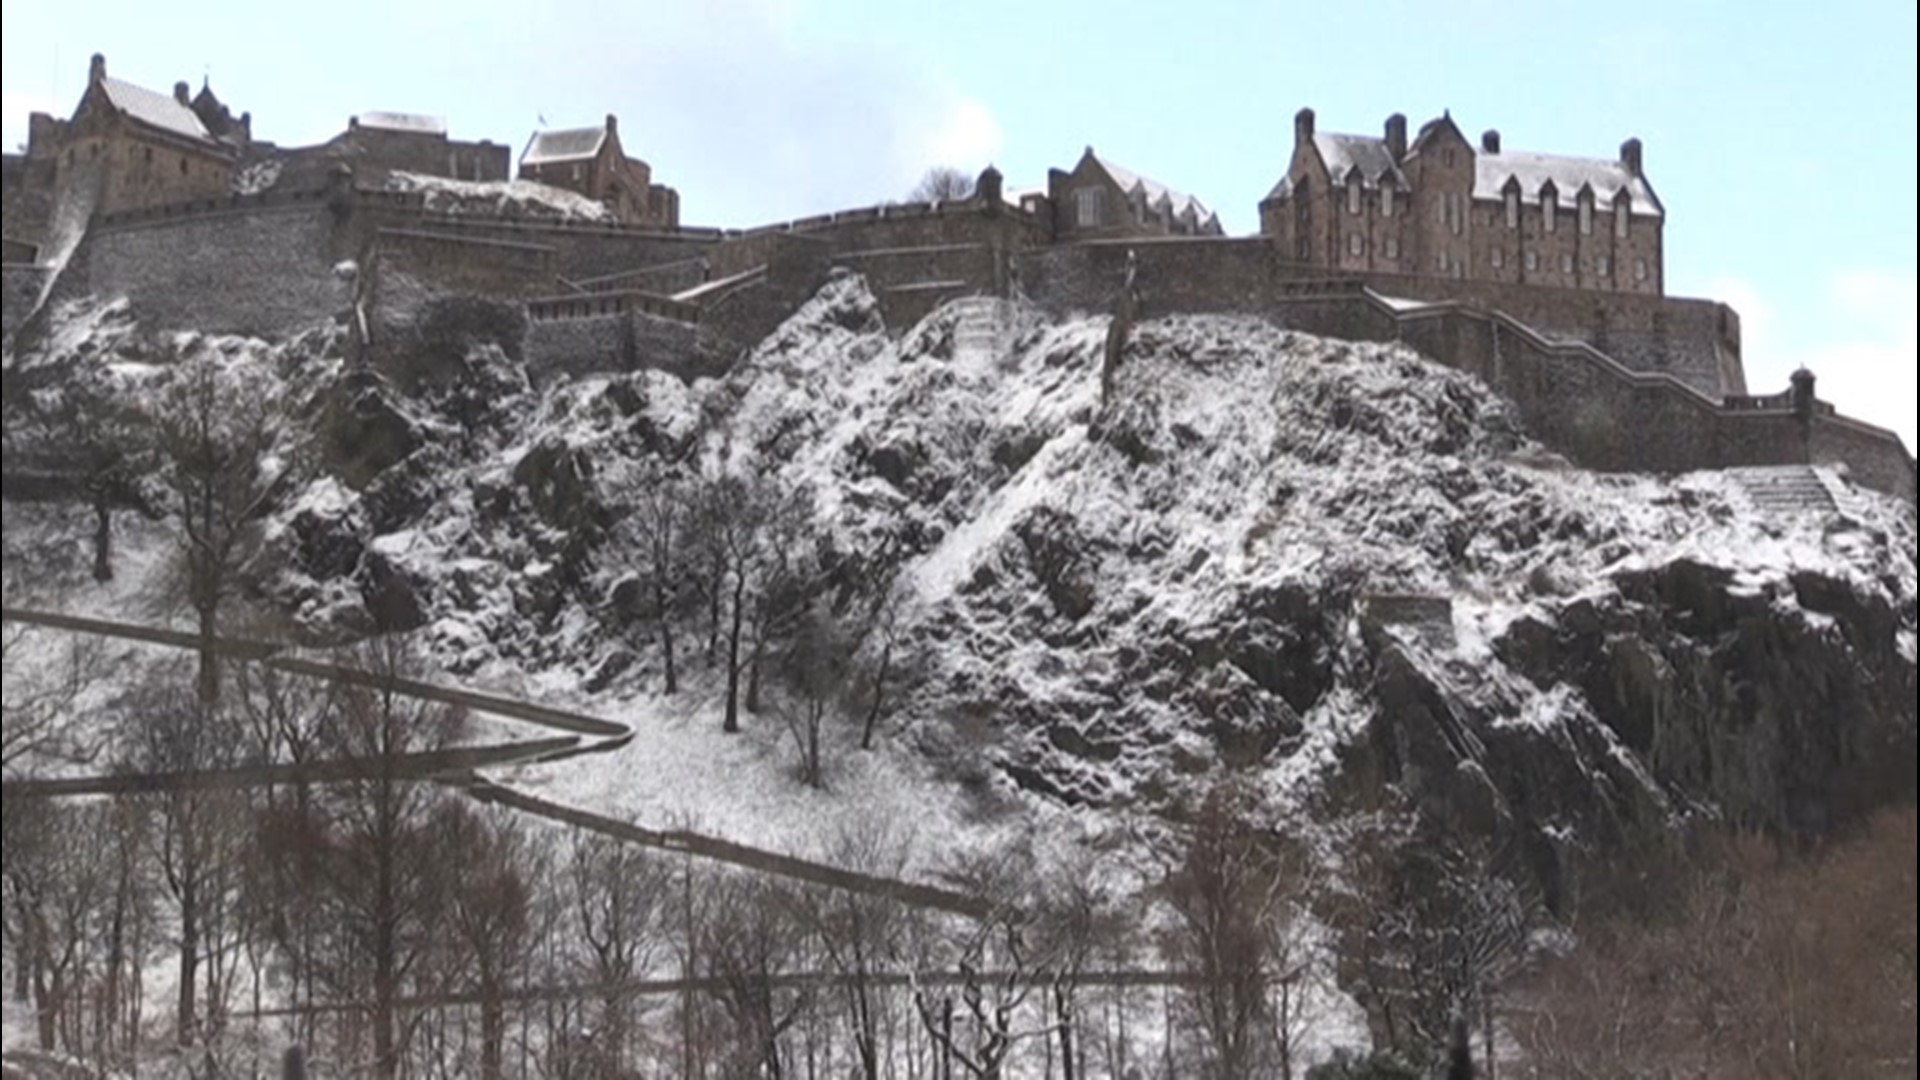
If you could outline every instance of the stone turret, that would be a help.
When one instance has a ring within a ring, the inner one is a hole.
[[[1002,173],[990,163],[978,176],[975,187],[975,195],[984,202],[986,210],[997,213],[1003,204],[1004,180]]]
[[[1791,386],[1790,395],[1791,407],[1796,417],[1803,420],[1811,418],[1815,410],[1816,397],[1816,377],[1808,368],[1800,367],[1790,377]]]

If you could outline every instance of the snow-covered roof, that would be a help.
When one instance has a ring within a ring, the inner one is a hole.
[[[1352,171],[1358,169],[1364,188],[1378,188],[1384,180],[1390,180],[1394,187],[1405,189],[1409,187],[1406,177],[1394,160],[1383,138],[1330,132],[1317,132],[1311,138],[1334,184],[1344,184]]]
[[[212,136],[192,109],[169,95],[160,93],[109,76],[101,80],[100,84],[109,102],[133,119],[152,127],[191,139],[213,142]]]
[[[1139,191],[1149,207],[1163,208],[1174,217],[1188,217],[1197,224],[1217,223],[1217,215],[1198,198],[1170,188],[1165,185],[1135,173],[1094,154],[1093,159],[1122,190],[1130,194]]]
[[[587,128],[534,132],[521,158],[523,165],[538,165],[592,159],[599,154],[608,132],[604,127]]]
[[[1523,201],[1537,201],[1546,182],[1552,180],[1559,205],[1574,209],[1581,188],[1591,186],[1597,209],[1612,210],[1615,194],[1625,192],[1634,213],[1660,217],[1664,210],[1647,182],[1618,161],[1520,152],[1500,153],[1476,153],[1476,177],[1473,195],[1476,199],[1497,200],[1503,198],[1509,179],[1517,181]]]
[[[443,136],[447,134],[447,125],[443,118],[419,114],[385,111],[372,111],[359,114],[354,118],[357,126],[392,131]]]

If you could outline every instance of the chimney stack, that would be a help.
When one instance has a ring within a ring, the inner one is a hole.
[[[1636,136],[1622,143],[1620,149],[1620,159],[1622,164],[1631,175],[1638,177],[1643,176],[1643,147],[1641,142]]]
[[[1404,114],[1394,113],[1387,118],[1385,124],[1385,140],[1388,151],[1395,162],[1399,162],[1405,157],[1407,150],[1407,119]]]
[[[617,117],[613,114],[609,113],[606,117],[605,128],[608,134],[613,135],[618,135],[618,124]]]
[[[1483,134],[1481,140],[1482,152],[1489,154],[1501,154],[1501,137],[1498,129],[1488,129]]]
[[[96,84],[102,82],[107,76],[106,60],[103,54],[96,53],[91,56],[89,79],[90,84]]]
[[[190,89],[188,83],[184,81],[176,81],[173,90],[173,98],[182,105],[191,105]]]
[[[1295,139],[1297,145],[1309,142],[1313,138],[1315,123],[1315,114],[1311,108],[1302,108],[1296,113],[1295,124]]]

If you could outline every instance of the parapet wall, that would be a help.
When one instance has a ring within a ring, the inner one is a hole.
[[[103,297],[126,296],[137,319],[154,328],[281,337],[345,310],[350,301],[349,287],[334,271],[335,264],[354,255],[336,233],[334,217],[321,200],[304,200],[237,202],[189,215],[124,215],[117,224],[96,223],[70,259],[56,289],[60,299],[89,292]]]

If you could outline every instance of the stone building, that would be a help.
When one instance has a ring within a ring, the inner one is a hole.
[[[225,196],[231,187],[247,122],[234,123],[231,138],[218,137],[194,110],[186,83],[177,83],[171,96],[108,76],[105,58],[97,54],[91,60],[88,86],[70,119],[63,123],[41,115],[31,119],[29,157],[48,153],[53,163],[53,187],[60,201],[75,201],[91,213],[109,213]]]
[[[626,156],[620,142],[617,117],[609,114],[603,127],[535,132],[530,139],[520,161],[519,178],[570,190],[605,204],[621,223],[671,229],[679,226],[679,197],[673,188],[652,183],[650,166],[645,161]]]
[[[1448,114],[1425,124],[1409,143],[1405,116],[1389,116],[1380,136],[1319,132],[1311,108],[1297,113],[1293,154],[1287,172],[1260,205],[1261,229],[1287,258],[1341,272],[1417,274],[1467,280],[1662,295],[1664,210],[1643,170],[1643,150],[1638,138],[1623,142],[1616,161],[1503,150],[1498,131],[1486,131],[1477,147],[1464,137]]]
[[[446,122],[438,117],[390,111],[369,111],[350,117],[345,130],[321,145],[284,150],[268,146],[249,156],[250,178],[269,177],[280,190],[308,190],[322,186],[336,165],[347,164],[360,182],[380,187],[393,172],[468,181],[501,182],[511,178],[511,148],[484,139],[477,142],[450,139]]]
[[[1196,198],[1139,175],[1103,159],[1089,146],[1072,171],[1050,169],[1045,202],[1030,195],[1022,204],[1051,218],[1055,236],[1062,240],[1146,236],[1218,236],[1224,233],[1216,213]]]

